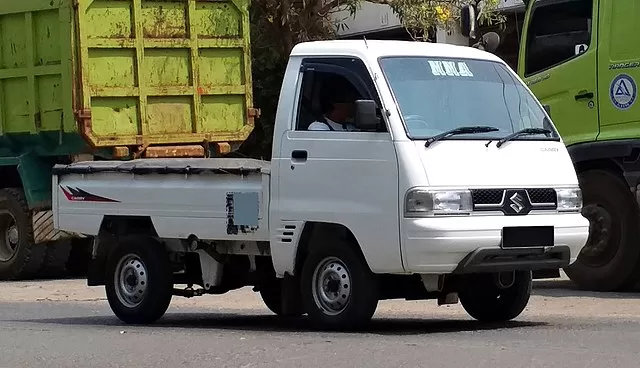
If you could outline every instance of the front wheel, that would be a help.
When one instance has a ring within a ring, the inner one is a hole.
[[[108,301],[114,314],[122,321],[129,324],[146,324],[153,323],[164,315],[171,301],[173,285],[172,280],[172,270],[168,254],[162,245],[146,238],[140,238],[136,240],[124,242],[116,248],[109,258],[107,265],[106,292]]]
[[[361,328],[370,321],[377,307],[378,301],[378,286],[375,275],[371,272],[363,259],[355,253],[347,243],[337,240],[332,244],[328,244],[317,248],[308,255],[303,267],[301,284],[304,307],[312,322],[317,328],[333,330],[351,330]]]
[[[531,294],[532,284],[532,273],[529,271],[516,271],[515,273],[470,275],[459,292],[459,299],[463,307],[471,317],[477,320],[485,322],[502,322],[512,320],[522,313],[528,303]]]

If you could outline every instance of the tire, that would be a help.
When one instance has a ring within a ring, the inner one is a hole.
[[[285,313],[283,304],[284,300],[282,285],[282,279],[276,279],[260,288],[260,294],[263,301],[267,308],[275,314],[281,317],[299,317],[305,313],[301,310],[289,311]]]
[[[282,314],[282,304],[281,289],[271,286],[261,288],[259,292],[264,303],[270,311],[279,316],[283,315]]]
[[[363,258],[353,251],[349,244],[341,240],[336,240],[329,244],[319,246],[312,250],[304,262],[301,279],[301,292],[304,307],[314,327],[326,330],[355,330],[364,327],[371,319],[377,307],[379,288],[376,276],[370,271]],[[324,275],[331,278],[332,284],[327,285],[338,292],[328,297],[334,302],[332,306],[322,302],[322,296],[330,293],[324,288],[320,288],[313,286],[321,280],[329,280]]]
[[[71,239],[61,239],[46,243],[45,249],[46,247],[44,261],[39,273],[44,278],[53,278],[66,276],[67,272],[66,264],[69,258],[72,246]]]
[[[513,319],[520,315],[527,305],[530,298],[532,287],[532,273],[529,271],[516,271],[512,286],[505,288],[498,287],[493,274],[484,274],[470,275],[459,292],[459,299],[463,307],[471,317],[479,321],[486,322],[505,322]]]
[[[72,246],[66,265],[66,269],[68,270],[68,274],[73,277],[86,277],[88,273],[88,269],[91,258],[92,244],[92,238],[71,238]]]
[[[32,278],[36,276],[43,263],[46,249],[43,244],[34,244],[34,238],[32,218],[23,191],[15,188],[0,189],[0,209],[7,212],[0,214],[0,280],[22,280]]]
[[[565,269],[566,274],[579,288],[594,291],[621,291],[632,287],[637,283],[639,274],[637,267],[640,256],[640,236],[638,228],[640,224],[635,199],[625,182],[613,174],[603,170],[592,170],[579,174],[579,179],[583,195],[583,215],[589,219],[591,224],[589,238],[574,263]]]
[[[172,298],[173,285],[171,264],[167,253],[163,245],[144,237],[135,237],[120,244],[112,253],[107,261],[105,289],[109,305],[116,316],[122,321],[128,324],[149,324],[155,322],[163,316],[168,308]],[[134,277],[130,280],[136,283],[128,288],[123,285],[129,275]],[[136,299],[133,295],[139,295]]]

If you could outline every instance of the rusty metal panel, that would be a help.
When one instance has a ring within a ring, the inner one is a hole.
[[[174,145],[210,142],[239,142],[245,140],[253,128],[252,89],[250,59],[248,0],[76,0],[78,4],[76,15],[79,40],[79,55],[77,76],[80,81],[79,104],[76,108],[81,132],[93,147]]]
[[[151,158],[157,158],[180,157],[203,157],[205,154],[203,145],[182,145],[180,146],[167,146],[151,147],[147,148],[144,153],[144,157]]]

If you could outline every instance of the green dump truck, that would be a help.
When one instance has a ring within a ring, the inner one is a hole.
[[[567,145],[578,173],[583,193],[584,208],[583,215],[591,221],[590,237],[577,262],[565,271],[572,280],[585,289],[608,291],[627,289],[636,285],[640,277],[640,104],[638,100],[638,84],[640,80],[640,45],[636,41],[640,28],[640,3],[636,0],[525,0],[527,7],[519,43],[517,71],[542,103],[550,106],[552,118]],[[463,24],[463,34],[473,29],[469,24]]]
[[[21,279],[51,275],[86,264],[91,241],[76,234],[61,233],[54,229],[50,210],[51,192],[51,170],[54,164],[94,158],[120,160],[144,157],[203,157],[228,152],[248,137],[259,111],[252,107],[248,0],[171,0],[6,0],[0,2],[0,280]]]

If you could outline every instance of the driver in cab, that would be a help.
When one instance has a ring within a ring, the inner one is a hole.
[[[352,85],[348,81],[343,78],[334,78],[325,81],[320,92],[320,100],[322,108],[323,117],[315,121],[309,125],[308,130],[317,131],[356,131],[355,126],[350,123],[353,119],[355,110],[355,104],[357,93]]]

